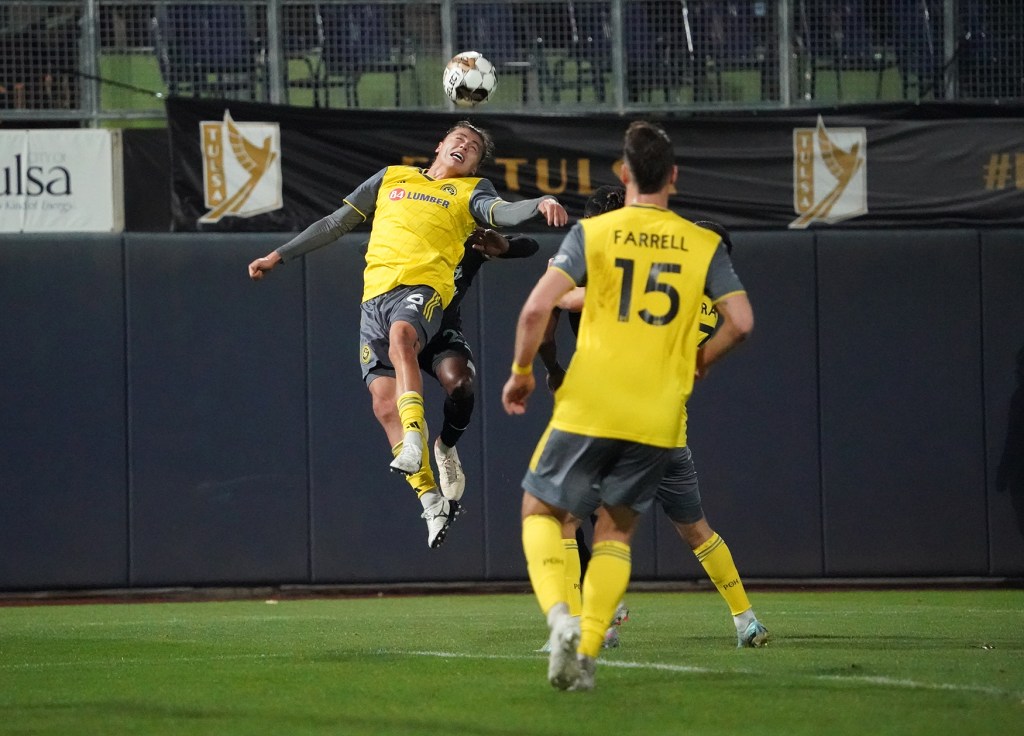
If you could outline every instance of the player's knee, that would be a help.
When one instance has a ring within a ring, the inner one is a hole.
[[[393,397],[390,396],[386,397],[374,394],[372,396],[372,406],[375,417],[383,424],[387,424],[390,421],[399,421],[399,415],[397,405]]]
[[[446,388],[447,392],[452,399],[456,401],[462,401],[467,400],[473,397],[475,392],[474,378],[471,373],[466,372],[455,376],[447,383]]]

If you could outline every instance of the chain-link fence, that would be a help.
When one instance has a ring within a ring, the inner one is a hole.
[[[0,122],[78,120],[90,124],[162,118],[162,97],[169,94],[237,98],[307,106],[444,109],[450,104],[441,92],[441,69],[454,52],[476,48],[497,65],[499,85],[487,109],[530,112],[607,112],[762,108],[861,102],[941,99],[986,101],[1024,98],[1024,3],[1020,0],[593,0],[543,2],[438,0],[381,0],[377,2],[257,0],[171,2],[164,0],[23,0],[0,5]]]

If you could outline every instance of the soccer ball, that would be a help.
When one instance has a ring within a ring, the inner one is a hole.
[[[454,56],[449,62],[444,70],[443,83],[445,94],[459,106],[470,107],[486,102],[496,89],[497,81],[493,64],[476,51],[465,51]]]

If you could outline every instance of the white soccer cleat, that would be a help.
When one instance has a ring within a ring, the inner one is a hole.
[[[439,443],[435,443],[434,450],[438,468],[438,478],[441,491],[444,497],[452,501],[460,501],[464,493],[466,480],[462,465],[455,447],[450,448],[447,453],[443,453],[440,448]]]
[[[553,609],[550,618],[554,619],[550,626],[550,648],[548,674],[549,683],[557,689],[566,690],[575,684],[579,677],[580,673],[576,650],[580,639],[580,627],[579,618],[569,615],[567,606],[563,603],[560,610]]]
[[[607,630],[602,644],[602,648],[608,649],[620,647],[620,641],[619,628],[629,617],[629,612],[624,602],[620,602],[617,607],[610,626]]]
[[[737,648],[760,648],[768,645],[770,637],[769,631],[755,618],[746,628],[743,632],[738,632],[738,639]]]
[[[581,654],[579,654],[577,658],[580,672],[576,682],[568,689],[572,691],[589,691],[594,689],[595,685],[596,661],[594,658]]]
[[[417,432],[407,432],[403,441],[402,449],[390,464],[391,471],[409,475],[418,472],[421,468],[423,457],[423,452],[421,435]]]
[[[459,503],[440,497],[438,501],[423,511],[421,517],[426,520],[428,531],[428,545],[431,549],[435,549],[443,544],[446,538],[447,532],[451,524],[460,513]]]

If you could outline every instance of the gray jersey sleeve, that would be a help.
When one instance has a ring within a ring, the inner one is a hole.
[[[577,222],[571,229],[562,242],[558,251],[552,261],[551,266],[556,267],[565,272],[574,282],[578,286],[584,286],[586,282],[586,262],[584,249],[583,227]]]
[[[507,227],[517,225],[538,214],[539,204],[545,199],[555,199],[549,196],[515,202],[509,202],[500,198],[492,183],[486,179],[481,179],[470,198],[470,209],[471,213],[477,221],[492,227]]]
[[[717,248],[710,263],[705,284],[705,292],[713,303],[728,294],[745,291],[744,287],[734,270],[730,257],[723,242]]]
[[[284,262],[334,242],[348,232],[371,217],[375,209],[376,200],[385,171],[384,169],[365,181],[344,199],[344,204],[334,212],[312,224],[294,238],[275,250]]]

